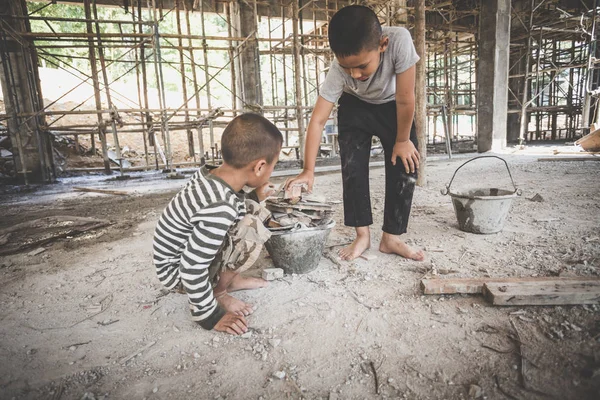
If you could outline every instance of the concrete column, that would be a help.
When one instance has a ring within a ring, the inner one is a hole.
[[[234,15],[232,19],[239,37],[245,37],[251,36],[244,44],[235,67],[239,73],[239,79],[238,86],[240,89],[243,102],[240,106],[244,109],[250,111],[259,111],[263,103],[260,73],[260,63],[258,41],[256,40],[257,34],[257,21],[255,13],[254,2],[250,1],[238,0],[232,8]]]
[[[8,124],[8,129],[11,141],[17,175],[20,181],[26,183],[46,183],[51,182],[55,179],[55,175],[52,145],[48,132],[40,128],[46,125],[43,117],[25,117],[20,114],[31,114],[41,111],[43,107],[43,98],[41,93],[36,51],[31,41],[20,37],[20,33],[31,32],[28,20],[11,18],[12,14],[19,17],[27,16],[27,9],[25,0],[0,1],[0,14],[7,15],[5,21],[11,28],[0,31],[0,82],[3,90],[6,112],[9,117]]]
[[[478,130],[478,151],[483,152],[500,149],[506,146],[507,128],[508,93],[509,48],[510,40],[510,0],[486,0],[481,2],[481,7],[479,25],[479,56],[477,80]]]

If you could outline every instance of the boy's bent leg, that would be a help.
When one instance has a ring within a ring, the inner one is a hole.
[[[238,274],[237,272],[226,269],[223,269],[219,274],[219,281],[213,290],[215,298],[221,307],[223,307],[226,311],[245,316],[252,314],[254,310],[251,305],[233,297],[228,294],[228,287]]]
[[[350,95],[344,94],[341,98],[338,112],[339,130],[338,140],[340,148],[340,154],[342,166],[344,217],[344,225],[356,228],[357,237],[351,245],[340,250],[340,256],[347,261],[357,258],[370,247],[370,235],[369,226],[373,223],[371,209],[369,185],[369,164],[372,134],[368,133],[370,129],[369,122],[369,105]]]
[[[253,312],[252,306],[226,294],[234,291],[261,288],[267,286],[268,282],[260,278],[240,276],[240,273],[246,271],[255,263],[259,256],[265,241],[269,239],[270,233],[264,226],[264,219],[271,215],[268,211],[257,203],[251,200],[246,200],[247,213],[244,217],[229,233],[222,249],[216,268],[218,272],[218,282],[214,289],[215,296],[222,307],[229,311],[243,315],[248,315]]]
[[[406,233],[412,205],[412,201],[416,180],[416,174],[406,174],[403,163],[398,159],[395,166],[387,159],[388,155],[386,151],[386,188],[383,232],[379,250],[384,253],[391,254],[396,254],[409,259],[420,261],[424,260],[424,253],[420,250],[414,249],[401,240],[400,235]]]
[[[406,173],[405,168],[400,159],[396,159],[396,165],[391,164],[391,157],[396,138],[396,112],[395,103],[388,103],[379,108],[380,114],[378,120],[382,123],[378,128],[378,132],[385,154],[385,162],[386,182],[383,233],[379,250],[384,253],[393,253],[409,259],[420,261],[424,259],[424,254],[421,250],[413,249],[400,239],[400,235],[406,233],[412,205],[412,200],[416,183],[417,173]],[[410,139],[417,148],[416,128],[413,121],[410,134]]]

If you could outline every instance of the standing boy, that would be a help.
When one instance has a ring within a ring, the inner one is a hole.
[[[371,211],[369,187],[369,161],[372,135],[378,136],[384,149],[386,178],[383,232],[379,250],[384,253],[394,253],[409,259],[420,261],[424,258],[423,252],[410,247],[400,239],[400,235],[406,232],[419,163],[416,132],[413,122],[415,103],[415,65],[419,59],[408,31],[400,27],[381,27],[378,18],[372,10],[363,6],[353,5],[341,9],[332,18],[329,25],[329,42],[335,58],[328,73],[313,111],[307,131],[303,172],[287,185],[307,183],[311,192],[314,179],[314,170],[323,128],[335,104],[339,99],[338,118],[339,132],[338,136],[342,166],[344,213],[345,224],[356,228],[356,238],[352,244],[339,252],[344,260],[353,260],[371,247],[369,226],[373,223]]]
[[[263,223],[265,209],[257,204],[269,195],[269,179],[279,156],[283,140],[282,134],[273,124],[263,117],[255,114],[243,114],[233,119],[224,130],[222,137],[223,164],[212,171],[203,166],[171,201],[163,213],[157,225],[154,238],[154,262],[159,280],[168,289],[184,289],[188,296],[192,319],[206,329],[213,329],[238,335],[248,331],[245,316],[251,314],[253,307],[227,294],[235,290],[254,289],[266,286],[267,281],[257,278],[244,277],[238,275],[253,264],[269,234]],[[245,185],[257,189],[248,196],[256,201],[248,200],[241,192]],[[214,289],[211,284],[215,277],[219,279]]]

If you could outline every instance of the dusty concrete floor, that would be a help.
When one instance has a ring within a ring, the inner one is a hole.
[[[374,261],[343,262],[340,268],[324,257],[316,271],[302,276],[288,276],[264,289],[237,295],[259,308],[250,318],[252,333],[248,339],[204,331],[188,320],[185,295],[163,293],[152,268],[151,247],[154,225],[173,193],[185,182],[160,179],[105,183],[101,186],[136,193],[128,198],[71,192],[71,185],[94,185],[91,179],[74,180],[31,193],[3,197],[0,229],[35,218],[54,215],[87,216],[111,221],[111,226],[51,243],[42,254],[29,256],[29,251],[0,258],[0,398],[34,399],[119,398],[279,399],[284,398],[358,399],[373,398],[445,399],[468,398],[480,389],[487,399],[600,399],[600,306],[498,308],[489,305],[479,296],[422,296],[418,283],[423,276],[451,272],[443,277],[580,275],[597,277],[600,272],[600,162],[536,162],[536,157],[507,155],[517,185],[524,191],[515,202],[503,233],[479,236],[459,231],[449,197],[438,193],[463,160],[435,161],[428,166],[429,185],[416,191],[407,240],[428,250],[426,262],[417,263],[382,254]],[[501,164],[486,161],[463,172],[456,185],[510,186]],[[378,245],[383,209],[383,168],[371,169],[371,188],[375,222],[372,236],[374,248]],[[316,191],[331,200],[341,200],[341,178],[339,172],[318,176]],[[524,389],[515,343],[507,337],[512,332],[511,319],[519,330],[527,363]],[[339,244],[352,238],[352,230],[342,226],[342,205],[335,205],[337,226],[328,241]],[[371,361],[377,372],[380,395],[376,395]],[[545,199],[542,203],[526,200],[538,192]],[[263,257],[252,274],[271,263]],[[280,370],[287,375],[281,380],[272,376]]]

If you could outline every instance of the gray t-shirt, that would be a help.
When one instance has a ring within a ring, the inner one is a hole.
[[[412,39],[408,30],[401,27],[383,27],[383,35],[389,37],[389,44],[382,56],[382,60],[376,72],[366,81],[362,82],[353,78],[339,66],[338,61],[334,60],[323,84],[320,91],[320,96],[332,103],[336,103],[344,91],[366,102],[374,104],[382,104],[395,100],[396,84],[396,75],[405,71],[417,63],[420,59],[416,52]]]

